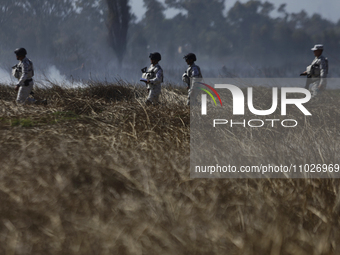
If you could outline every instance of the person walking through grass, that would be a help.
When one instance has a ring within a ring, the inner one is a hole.
[[[193,100],[196,100],[194,93],[194,87],[193,89],[192,79],[195,78],[202,78],[200,67],[195,64],[195,62],[197,59],[195,54],[193,53],[189,53],[183,57],[188,65],[189,66],[185,73],[182,75],[182,79],[187,85],[188,94],[187,105],[190,105],[190,99],[192,96]]]
[[[32,61],[26,57],[27,53],[26,49],[24,48],[19,48],[14,51],[16,55],[17,60],[19,60],[19,63],[13,67],[12,68],[12,73],[14,77],[18,79],[18,82],[15,87],[15,91],[17,91],[17,95],[16,102],[19,104],[31,103],[35,103],[36,99],[29,97],[33,89],[33,86],[34,82],[32,78],[34,75],[34,70]]]
[[[155,53],[150,53],[149,57],[151,62],[151,65],[143,75],[146,79],[147,88],[148,92],[148,96],[146,102],[147,105],[153,104],[154,105],[159,103],[159,97],[161,93],[161,84],[163,81],[163,70],[159,64],[159,62],[161,59],[161,54],[157,52],[153,52]]]
[[[314,97],[318,95],[324,90],[325,90],[327,84],[328,64],[328,59],[322,55],[323,51],[324,48],[322,44],[317,44],[311,49],[314,53],[315,58],[314,59],[311,64],[307,68],[305,72],[301,73],[302,76],[307,76],[308,79],[305,88],[308,89],[310,85],[310,89],[312,97]]]

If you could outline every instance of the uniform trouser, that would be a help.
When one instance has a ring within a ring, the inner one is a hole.
[[[195,89],[194,84],[191,84],[191,86],[188,91],[188,96],[187,105],[190,105],[190,101],[193,104],[197,104],[198,100],[197,102],[197,89]]]
[[[18,92],[16,102],[20,104],[24,104],[26,103],[30,104],[35,102],[35,99],[33,98],[29,98],[29,96],[32,90],[33,90],[33,86],[34,82],[32,81],[31,81],[28,86],[20,86]]]
[[[161,93],[161,86],[160,84],[158,85],[151,86],[147,89],[149,89],[149,94],[147,98],[147,101],[154,103],[158,103],[159,101],[159,97]]]
[[[326,84],[325,84],[320,88],[318,88],[320,84],[320,81],[315,81],[317,82],[313,82],[311,85],[311,88],[310,89],[312,98],[318,96],[316,95],[320,95],[322,92],[323,91],[325,90],[326,86]]]

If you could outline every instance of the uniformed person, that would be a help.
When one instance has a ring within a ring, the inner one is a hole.
[[[20,104],[30,103],[34,103],[36,100],[33,98],[29,97],[33,89],[33,85],[34,83],[32,78],[34,75],[34,70],[32,61],[26,57],[27,53],[26,49],[22,48],[17,48],[14,52],[16,55],[17,60],[19,60],[19,63],[13,67],[12,68],[12,73],[14,77],[18,79],[18,82],[15,88],[15,91],[17,91],[17,97],[16,102]]]
[[[161,67],[158,63],[161,59],[161,54],[157,52],[153,52],[155,53],[150,53],[149,58],[150,58],[151,64],[149,68],[143,73],[143,77],[145,77],[148,91],[148,96],[146,102],[146,104],[154,104],[154,105],[159,103],[159,97],[161,93],[161,84],[163,81],[163,71]]]
[[[315,58],[312,62],[307,68],[305,72],[301,73],[301,75],[306,75],[308,79],[305,87],[306,89],[310,89],[312,97],[314,97],[321,93],[325,89],[327,84],[328,64],[328,59],[322,55],[323,51],[324,48],[322,44],[317,44],[311,49],[314,53]]]
[[[190,83],[192,83],[191,80],[193,78],[202,78],[200,67],[195,64],[195,62],[197,59],[195,54],[193,53],[189,53],[183,57],[188,65],[189,66],[185,73],[182,76],[182,80],[187,84],[188,96],[187,105],[190,105],[190,97],[195,97],[194,94],[193,84]],[[196,99],[197,98],[193,99],[196,100]]]

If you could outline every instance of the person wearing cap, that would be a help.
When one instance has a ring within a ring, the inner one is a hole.
[[[161,59],[161,54],[157,52],[153,52],[155,53],[150,53],[149,57],[151,62],[151,64],[149,68],[148,68],[146,72],[147,82],[146,81],[148,92],[148,96],[146,102],[147,105],[153,104],[154,105],[159,103],[159,96],[161,93],[161,84],[163,81],[163,71],[160,65],[158,64]]]
[[[17,91],[17,95],[16,102],[19,104],[31,103],[35,103],[36,99],[29,97],[33,89],[33,85],[34,83],[32,78],[34,75],[34,70],[32,61],[26,57],[27,53],[26,49],[24,48],[17,48],[14,52],[16,55],[17,60],[19,60],[19,63],[13,67],[12,68],[12,73],[14,77],[18,79],[18,83],[16,84],[15,91]]]
[[[305,72],[301,73],[301,75],[306,75],[310,80],[311,86],[310,90],[312,95],[312,97],[314,97],[321,93],[326,87],[327,83],[328,65],[328,59],[322,55],[323,51],[324,48],[322,44],[317,44],[311,49],[314,53],[315,58],[312,62],[307,68]],[[309,89],[309,81],[308,83],[307,81],[305,89]]]
[[[193,86],[191,83],[192,78],[202,78],[200,67],[195,64],[195,62],[197,59],[195,54],[193,53],[189,53],[183,57],[188,65],[189,66],[188,68],[182,76],[182,80],[187,84],[188,96],[187,105],[190,105],[190,97],[195,97],[193,94],[194,91]]]

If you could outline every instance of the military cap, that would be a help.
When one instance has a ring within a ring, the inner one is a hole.
[[[193,53],[189,53],[182,58],[186,59],[184,60],[191,59],[194,61],[198,60],[197,59],[195,54]]]
[[[161,54],[157,52],[152,52],[154,53],[150,53],[149,58],[152,59],[159,61],[161,60]]]
[[[21,56],[26,56],[27,54],[27,52],[25,48],[17,48],[14,52],[16,55]]]
[[[323,45],[321,44],[317,44],[310,50],[314,51],[319,50],[323,50]]]

